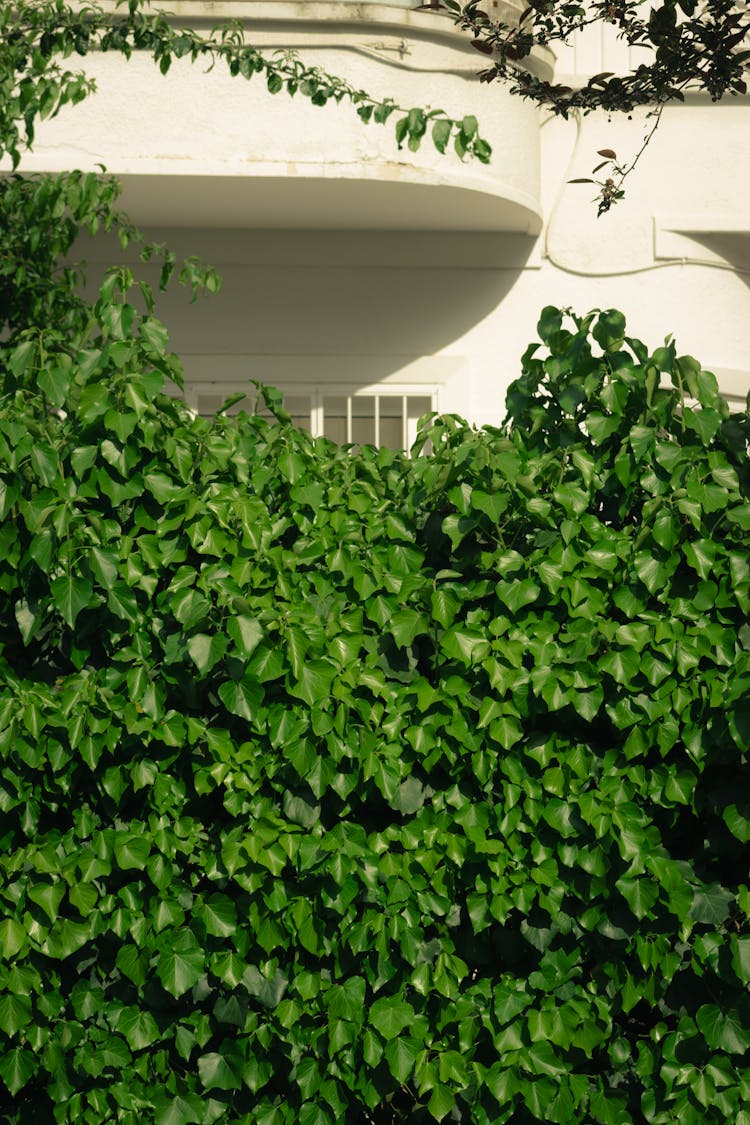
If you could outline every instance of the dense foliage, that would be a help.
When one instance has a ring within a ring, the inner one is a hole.
[[[148,289],[123,267],[109,272],[94,304],[84,301],[73,256],[80,232],[109,230],[161,260],[163,285],[177,266],[167,248],[150,245],[116,208],[116,184],[77,173],[0,181],[0,1113],[6,1122],[329,1124],[362,1121],[750,1123],[750,1042],[750,769],[750,481],[747,414],[730,416],[712,376],[668,342],[650,355],[613,311],[576,319],[547,308],[510,394],[507,426],[477,432],[455,417],[427,419],[413,455],[342,449],[293,429],[272,391],[263,391],[277,422],[246,415],[201,420],[163,390],[182,376]],[[77,97],[74,79],[46,67],[71,32],[23,55],[1,8],[2,143],[11,154],[57,104]],[[190,285],[216,289],[217,277],[189,260],[177,272]],[[17,4],[47,15],[67,5]]]
[[[613,311],[571,322],[547,308],[509,399],[509,428],[474,431],[456,418],[429,419],[421,435],[433,452],[345,451],[290,427],[245,415],[202,420],[161,392],[165,375],[180,376],[158,320],[131,301],[127,277],[116,271],[106,281],[82,342],[33,327],[4,348],[0,408],[0,805],[2,830],[0,1032],[6,1120],[313,1123],[349,1121],[749,1122],[750,1083],[749,768],[750,609],[747,415],[730,417],[711,375],[668,343],[650,356]]]

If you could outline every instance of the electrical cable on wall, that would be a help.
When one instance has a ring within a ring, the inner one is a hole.
[[[587,270],[568,265],[554,256],[550,249],[550,235],[562,202],[563,194],[568,186],[573,168],[577,161],[582,132],[582,121],[580,111],[574,111],[570,116],[575,122],[576,134],[571,153],[564,177],[559,187],[546,224],[544,234],[543,255],[555,268],[572,275],[582,277],[624,277],[677,266],[700,266],[727,271],[739,276],[750,276],[750,269],[733,266],[729,263],[690,257],[682,257],[650,263],[644,266],[613,270]],[[541,124],[541,128],[557,118],[551,114]]]

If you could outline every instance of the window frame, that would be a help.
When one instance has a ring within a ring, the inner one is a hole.
[[[374,398],[374,445],[380,446],[380,401],[385,398],[401,398],[401,449],[409,451],[416,437],[416,420],[409,419],[408,398],[425,398],[431,400],[430,410],[439,412],[440,387],[432,383],[381,383],[364,385],[348,383],[284,383],[277,387],[285,399],[296,395],[308,397],[310,401],[310,431],[313,437],[325,436],[324,398],[329,397],[347,398],[346,444],[352,444],[352,400],[356,398]],[[192,381],[185,386],[184,397],[190,408],[200,413],[200,398],[204,395],[225,399],[243,389],[242,385],[221,381]],[[254,387],[247,389],[247,399],[236,404],[238,411],[247,410],[251,403],[254,407],[258,397]]]

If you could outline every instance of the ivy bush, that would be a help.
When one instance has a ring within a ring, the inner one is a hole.
[[[273,391],[263,391],[276,422],[245,414],[201,419],[163,391],[165,379],[181,377],[161,323],[132,296],[130,275],[110,274],[93,309],[69,305],[77,336],[33,324],[7,335],[0,362],[0,1074],[5,1122],[332,1124],[338,1122],[750,1123],[750,769],[750,519],[747,414],[730,414],[713,376],[668,343],[650,354],[613,311],[575,318],[548,307],[509,396],[507,424],[477,431],[456,417],[427,417],[411,458],[385,450],[340,448],[293,428]]]

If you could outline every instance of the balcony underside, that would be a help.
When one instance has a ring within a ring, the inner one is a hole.
[[[333,230],[502,231],[537,234],[540,229],[540,218],[533,199],[489,192],[485,183],[474,184],[407,180],[399,168],[399,178],[388,180],[381,165],[369,178],[355,168],[332,176],[330,168],[290,176],[281,172],[241,177],[214,175],[122,175],[124,208],[143,226],[200,226],[209,228],[312,229]]]

